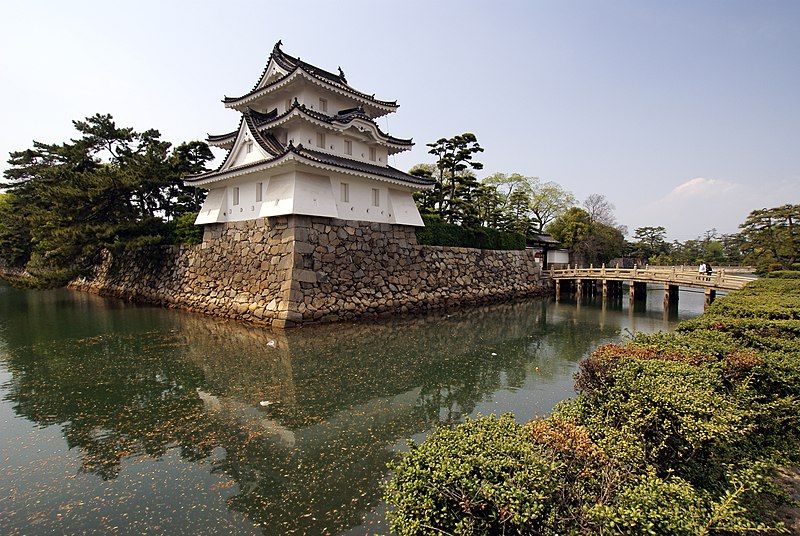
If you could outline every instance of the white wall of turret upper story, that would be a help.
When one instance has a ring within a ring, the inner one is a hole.
[[[340,111],[357,107],[359,103],[342,95],[316,87],[310,86],[299,88],[288,97],[279,102],[277,100],[269,101],[266,112],[276,108],[281,112],[286,111],[296,97],[299,103],[312,110],[329,115],[335,115]]]
[[[412,195],[412,189],[369,178],[331,172],[294,169],[290,171],[259,172],[210,188],[209,194],[196,220],[197,224],[239,221],[289,214],[301,214],[334,217],[342,219],[386,223],[397,223],[422,226],[422,221]]]
[[[301,144],[305,147],[381,166],[387,166],[388,152],[386,147],[373,142],[369,143],[354,136],[347,135],[347,130],[341,133],[330,129],[315,126],[307,122],[301,122],[287,129],[287,143],[291,140],[295,146]],[[346,141],[350,142],[349,148]]]

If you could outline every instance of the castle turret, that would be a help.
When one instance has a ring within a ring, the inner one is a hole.
[[[433,187],[432,181],[405,173],[388,165],[388,156],[413,147],[412,139],[397,138],[382,131],[373,119],[398,110],[396,101],[384,101],[350,87],[341,68],[338,75],[316,67],[283,52],[280,41],[275,45],[260,78],[251,91],[239,97],[222,99],[225,106],[241,113],[238,129],[225,134],[208,136],[208,144],[228,150],[222,164],[214,171],[187,178],[185,184],[208,189],[209,193],[197,219],[196,224],[219,223],[293,214],[334,217],[342,219],[421,226],[422,221],[412,197],[414,191]]]

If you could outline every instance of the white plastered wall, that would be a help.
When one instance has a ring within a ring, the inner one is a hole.
[[[271,174],[265,171],[252,173],[219,185],[210,191],[196,222],[198,224],[249,220],[259,218],[295,214],[334,217],[342,219],[419,226],[423,224],[412,196],[412,190],[390,184],[384,181],[340,173],[329,173],[306,167]],[[342,200],[342,182],[348,185],[348,200]],[[262,191],[261,201],[256,200],[260,182]],[[376,207],[373,189],[378,191],[378,203]],[[237,187],[238,191],[238,204],[234,204]]]
[[[334,174],[332,182],[338,213],[340,219],[423,226],[422,221],[413,199],[411,190],[405,190],[394,187],[385,182],[365,178],[352,175]],[[342,201],[341,188],[342,183],[348,184],[349,196],[349,201]],[[379,203],[376,207],[373,202],[373,189],[377,189],[379,193]],[[395,212],[397,206],[400,210],[399,214]]]
[[[391,214],[390,223],[417,226],[424,226],[422,219],[413,197],[412,192],[389,188],[389,203]]]
[[[337,217],[336,207],[334,203],[330,177],[301,171],[295,171],[274,176],[270,178],[260,210],[258,217],[266,217],[291,214],[299,214],[332,217]]]
[[[224,187],[213,189],[209,191],[201,209],[195,221],[196,225],[222,222],[226,221],[223,216],[227,209],[226,189]]]

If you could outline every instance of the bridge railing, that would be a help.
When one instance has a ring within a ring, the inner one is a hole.
[[[724,270],[717,271],[710,274],[705,274],[692,270],[682,270],[676,267],[666,268],[635,268],[631,269],[603,267],[552,269],[544,272],[554,279],[598,279],[625,280],[641,282],[664,283],[703,288],[711,288],[723,290],[738,290],[753,279],[751,278],[726,274]]]
[[[755,274],[755,267],[738,265],[713,265],[714,273],[719,272],[730,275],[741,274]],[[666,265],[654,265],[650,264],[645,267],[650,269],[663,270],[669,270],[673,268],[683,271],[697,271],[697,266],[685,265],[678,266]]]

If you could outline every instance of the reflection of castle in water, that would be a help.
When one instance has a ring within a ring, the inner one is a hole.
[[[277,333],[208,317],[108,303],[80,301],[84,316],[73,321],[108,326],[108,334],[76,344],[75,340],[10,346],[20,348],[8,361],[15,380],[9,394],[18,413],[43,424],[62,423],[69,445],[79,447],[85,456],[84,470],[115,479],[125,458],[135,454],[161,457],[171,446],[179,446],[185,460],[208,459],[214,449],[224,448],[224,456],[212,462],[212,472],[227,476],[239,486],[228,507],[244,513],[270,533],[337,531],[357,524],[370,505],[378,501],[386,465],[403,440],[440,424],[458,421],[498,391],[570,376],[576,361],[599,342],[615,338],[629,319],[624,311],[606,310],[603,329],[597,329],[597,310],[543,301],[489,306],[455,313],[350,325],[324,325]],[[118,329],[121,318],[138,317],[138,328]],[[26,325],[26,338],[47,330],[43,326]],[[44,305],[39,322],[51,321]]]

